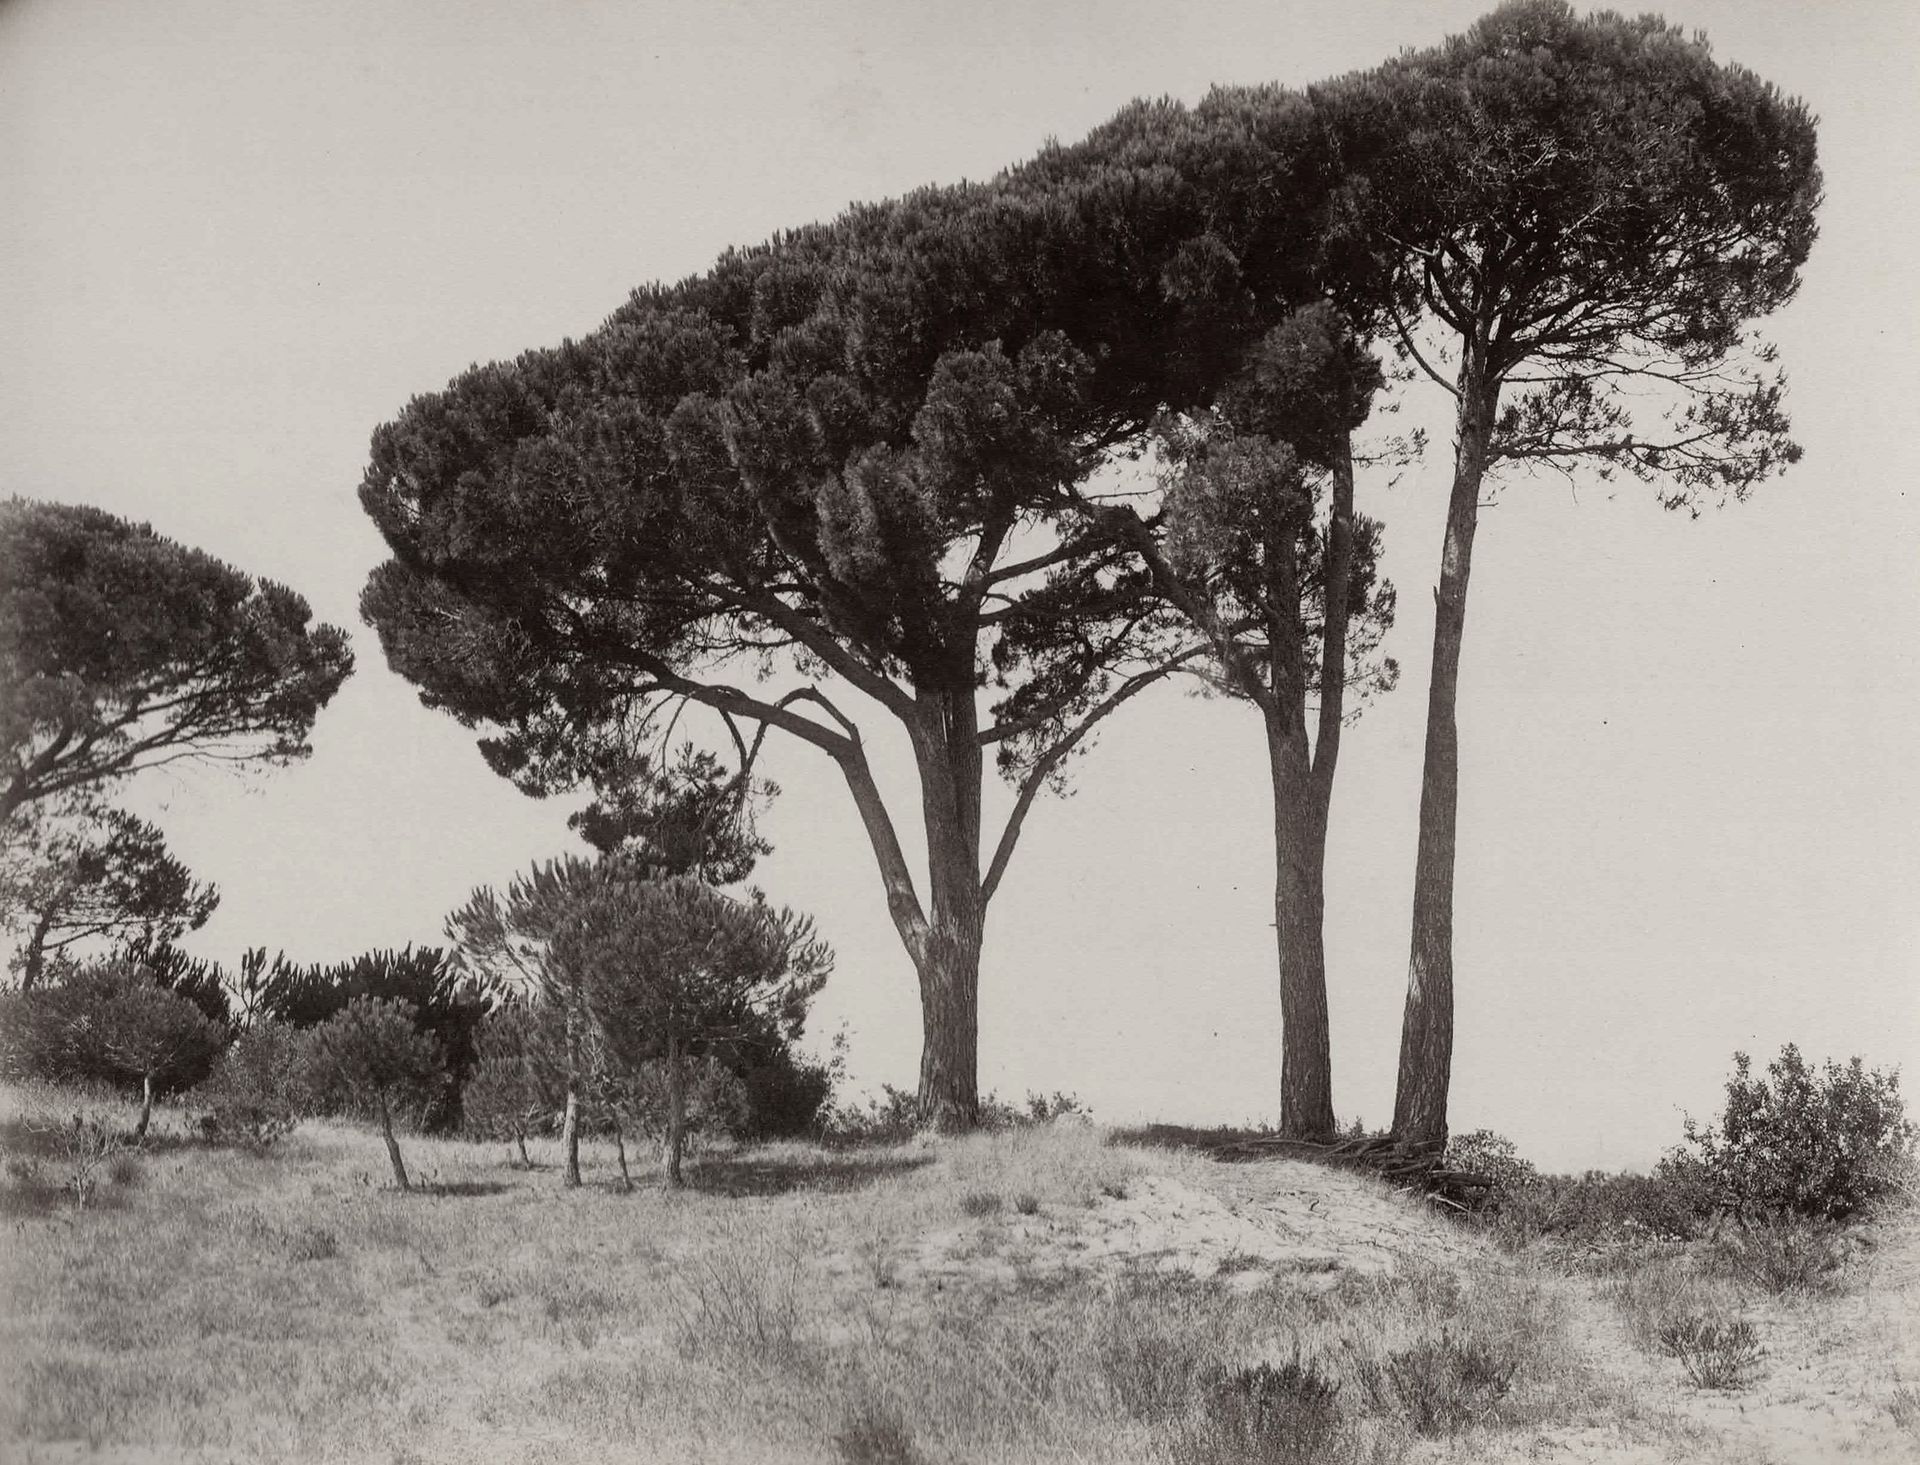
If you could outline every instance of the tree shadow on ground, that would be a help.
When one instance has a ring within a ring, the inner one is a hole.
[[[511,1183],[494,1181],[462,1180],[458,1181],[432,1181],[416,1182],[413,1188],[415,1193],[439,1197],[479,1197],[499,1195],[522,1188]]]
[[[1158,1123],[1111,1130],[1109,1140],[1111,1144],[1195,1151],[1210,1153],[1223,1147],[1269,1136],[1273,1131],[1244,1127],[1223,1126],[1203,1127]]]
[[[932,1162],[931,1154],[893,1154],[884,1156],[829,1155],[815,1156],[721,1156],[704,1159],[689,1174],[689,1188],[703,1192],[734,1197],[779,1195],[797,1191],[841,1193],[865,1189],[890,1176],[922,1168]]]

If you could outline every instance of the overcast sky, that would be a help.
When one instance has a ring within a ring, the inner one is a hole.
[[[129,794],[224,894],[215,919],[189,943],[230,964],[250,944],[308,962],[436,940],[445,914],[478,885],[574,846],[568,804],[529,801],[485,770],[469,735],[387,671],[356,596],[383,551],[354,495],[369,433],[468,365],[591,331],[628,291],[704,268],[722,249],[925,183],[980,177],[1031,153],[1046,137],[1076,138],[1134,96],[1199,98],[1211,83],[1297,83],[1373,63],[1470,23],[1486,6],[1470,3],[11,3],[0,7],[0,458],[7,491],[99,505],[303,591],[322,617],[353,629],[359,670],[317,724],[312,760],[254,779],[148,774]],[[1462,741],[1454,1129],[1494,1126],[1551,1166],[1643,1164],[1716,1108],[1734,1049],[1855,1055],[1920,1073],[1920,298],[1912,266],[1920,22],[1908,0],[1676,0],[1671,18],[1813,105],[1821,119],[1823,229],[1798,300],[1774,323],[1806,459],[1747,503],[1693,521],[1658,511],[1649,489],[1550,478],[1512,480],[1482,520],[1459,706]],[[1278,1109],[1269,796],[1257,717],[1167,690],[1115,720],[1078,771],[1076,794],[1038,807],[990,917],[982,983],[983,1084],[1077,1092],[1104,1118],[1269,1118]],[[1406,408],[1443,424],[1427,463],[1396,485],[1362,483],[1362,508],[1387,521],[1387,572],[1400,588],[1399,689],[1349,734],[1334,813],[1328,914],[1336,1105],[1373,1123],[1388,1118],[1405,974],[1431,598],[1447,481],[1447,432],[1428,391]],[[812,911],[841,956],[810,1036],[822,1042],[843,1021],[857,1078],[911,1084],[919,1051],[912,969],[892,932],[857,820],[833,765],[806,747],[773,746],[768,766],[783,788],[760,881],[774,897]],[[897,815],[908,833],[915,802],[897,747],[886,750]]]

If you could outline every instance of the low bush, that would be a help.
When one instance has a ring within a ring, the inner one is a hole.
[[[1717,1320],[1732,1316],[1739,1297],[1728,1277],[1702,1270],[1692,1257],[1678,1252],[1649,1260],[1646,1264],[1617,1274],[1608,1281],[1603,1294],[1615,1305],[1635,1343],[1646,1352],[1663,1351],[1663,1335],[1676,1323],[1695,1318]]]
[[[1390,1354],[1384,1364],[1369,1362],[1359,1369],[1360,1378],[1377,1410],[1398,1413],[1421,1435],[1451,1435],[1466,1426],[1485,1420],[1509,1393],[1519,1359],[1477,1338],[1462,1339],[1444,1331],[1438,1339],[1429,1338]]]
[[[883,1083],[879,1095],[868,1097],[864,1103],[835,1106],[825,1111],[818,1128],[824,1143],[856,1146],[901,1144],[911,1139],[923,1128],[917,1094]],[[1075,1096],[1059,1092],[1046,1096],[1030,1090],[1023,1103],[1016,1105],[989,1093],[980,1099],[979,1128],[991,1132],[1014,1131],[1067,1119],[1085,1120],[1091,1113]]]
[[[1846,1251],[1842,1233],[1834,1223],[1788,1216],[1732,1228],[1714,1238],[1703,1259],[1713,1270],[1773,1296],[1817,1296],[1835,1294],[1843,1285]]]
[[[195,1093],[195,1104],[205,1110],[202,1133],[213,1142],[265,1150],[294,1130],[308,1101],[300,1034],[283,1024],[263,1022],[242,1034],[223,1052],[210,1077]]]
[[[1223,1375],[1205,1392],[1193,1419],[1175,1435],[1169,1454],[1176,1465],[1317,1465],[1328,1458],[1343,1428],[1337,1386],[1311,1363],[1303,1364],[1296,1358],[1277,1367],[1264,1363]]]
[[[960,1210],[967,1216],[973,1218],[981,1218],[998,1212],[1002,1205],[1002,1198],[998,1193],[987,1191],[966,1192],[960,1199]]]
[[[1500,1243],[1514,1247],[1540,1243],[1554,1261],[1579,1269],[1606,1272],[1643,1262],[1649,1254],[1701,1238],[1711,1231],[1719,1215],[1713,1188],[1697,1180],[1665,1174],[1654,1176],[1613,1175],[1595,1171],[1581,1176],[1540,1176],[1521,1187],[1501,1193],[1482,1219]]]
[[[1844,1066],[1829,1061],[1815,1070],[1790,1043],[1769,1066],[1765,1078],[1753,1076],[1748,1054],[1735,1054],[1735,1073],[1726,1085],[1726,1104],[1718,1124],[1700,1125],[1689,1117],[1685,1126],[1686,1141],[1663,1160],[1662,1175],[1708,1186],[1724,1208],[1749,1219],[1787,1214],[1843,1220],[1900,1184],[1913,1167],[1916,1130],[1906,1117],[1896,1071],[1868,1070],[1857,1056]]]
[[[1740,1388],[1751,1378],[1763,1354],[1755,1327],[1745,1320],[1718,1322],[1699,1316],[1674,1320],[1661,1330],[1660,1341],[1665,1350],[1679,1360],[1696,1387],[1724,1390]]]
[[[891,1406],[867,1404],[852,1411],[842,1427],[832,1438],[836,1453],[843,1465],[921,1465],[923,1458],[915,1443],[913,1431],[901,1413]]]
[[[1488,1129],[1480,1129],[1450,1138],[1443,1159],[1444,1168],[1480,1176],[1492,1182],[1495,1199],[1525,1188],[1540,1178],[1533,1164],[1520,1156],[1514,1142]]]

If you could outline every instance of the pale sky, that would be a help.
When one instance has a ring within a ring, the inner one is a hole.
[[[574,846],[562,802],[532,802],[486,771],[469,735],[387,671],[356,597],[384,549],[354,499],[372,428],[467,366],[591,331],[637,284],[702,270],[720,250],[923,184],[985,176],[1150,94],[1197,100],[1211,83],[1312,82],[1456,32],[1488,6],[1444,0],[1325,3],[500,3],[18,0],[0,7],[0,454],[9,493],[102,506],[304,592],[322,617],[352,629],[360,668],[317,725],[310,762],[263,776],[148,774],[128,794],[225,899],[190,948],[229,963],[256,943],[309,962],[439,937],[444,915],[472,890]],[[1463,671],[1454,1128],[1494,1127],[1551,1167],[1644,1165],[1679,1137],[1681,1112],[1714,1113],[1735,1048],[1900,1063],[1920,1085],[1920,576],[1914,404],[1920,397],[1920,301],[1911,266],[1920,151],[1920,13],[1906,0],[1674,0],[1663,12],[1815,107],[1828,195],[1801,297],[1769,327],[1789,371],[1802,463],[1744,504],[1693,521],[1660,512],[1643,485],[1516,479],[1481,524]],[[1067,800],[1041,803],[990,916],[981,993],[983,1086],[1076,1091],[1102,1118],[1240,1121],[1278,1110],[1270,804],[1258,721],[1244,708],[1163,691],[1109,724]],[[1385,520],[1403,682],[1347,734],[1335,802],[1327,917],[1337,1109],[1379,1124],[1389,1117],[1406,961],[1421,734],[1449,440],[1432,393],[1415,388],[1406,411],[1441,424],[1427,462],[1396,485],[1362,483],[1362,507]],[[847,1023],[856,1078],[912,1085],[920,1038],[914,984],[838,772],[811,748],[770,744],[767,768],[784,786],[759,884],[814,915],[841,957],[809,1031],[817,1043]],[[889,743],[881,764],[905,839],[917,833],[905,758]]]

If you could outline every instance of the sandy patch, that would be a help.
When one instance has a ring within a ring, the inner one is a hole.
[[[927,1233],[885,1249],[857,1249],[829,1258],[830,1271],[870,1274],[885,1286],[942,1291],[959,1286],[1002,1288],[1082,1274],[1101,1279],[1140,1269],[1219,1279],[1234,1290],[1251,1291],[1280,1275],[1307,1287],[1331,1287],[1344,1273],[1385,1274],[1414,1261],[1461,1265],[1482,1256],[1481,1248],[1412,1201],[1361,1178],[1291,1160],[1232,1165],[1170,1160],[1171,1170],[1148,1170],[1083,1207],[1046,1207],[1029,1216],[1007,1209]]]

